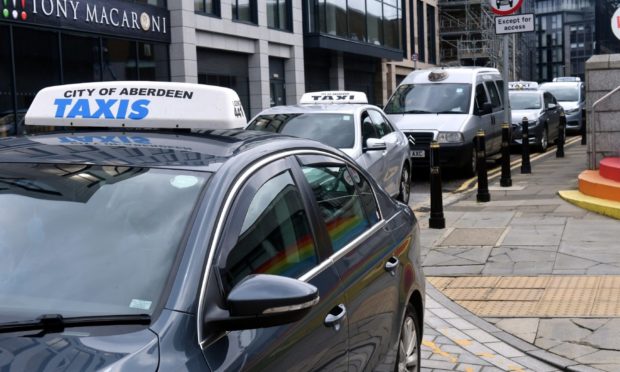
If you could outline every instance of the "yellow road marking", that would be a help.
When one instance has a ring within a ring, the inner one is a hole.
[[[457,344],[461,346],[466,347],[472,344],[472,341],[469,339],[458,339],[454,340]]]
[[[454,356],[440,349],[435,343],[431,341],[423,340],[422,343],[425,346],[431,349],[433,353],[443,356],[450,360],[453,363],[457,363],[458,359]]]
[[[521,368],[523,367],[513,365],[509,365],[508,368],[509,371],[519,372],[523,372],[525,371]]]
[[[466,367],[464,371],[467,372],[474,372],[474,369],[471,367]]]
[[[476,354],[476,355],[482,358],[485,358],[490,359],[495,357],[495,354],[489,353],[480,353]]]

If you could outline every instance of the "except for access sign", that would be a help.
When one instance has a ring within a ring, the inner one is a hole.
[[[519,15],[511,16],[495,17],[496,34],[508,34],[515,33],[530,32],[534,31],[534,14],[521,14]]]
[[[524,0],[489,0],[489,2],[491,9],[495,14],[503,16],[509,15],[515,13],[521,6]]]

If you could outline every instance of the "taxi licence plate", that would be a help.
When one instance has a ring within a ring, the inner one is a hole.
[[[424,158],[425,156],[425,150],[412,150],[412,152],[411,156],[414,158]]]

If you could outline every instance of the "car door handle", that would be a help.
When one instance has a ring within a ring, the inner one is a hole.
[[[398,266],[400,262],[399,262],[398,258],[397,258],[393,256],[385,263],[384,268],[387,272],[391,273],[392,277],[393,276],[395,275],[395,271]]]
[[[345,318],[346,312],[346,308],[344,304],[339,304],[338,306],[334,307],[326,317],[324,321],[324,324],[329,327],[333,327],[335,331],[339,331],[341,325],[341,321]]]

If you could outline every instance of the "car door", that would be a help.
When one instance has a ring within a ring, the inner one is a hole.
[[[296,178],[289,167],[291,159],[282,159],[263,168],[251,176],[237,195],[223,231],[221,241],[215,256],[212,274],[208,282],[206,306],[225,306],[225,297],[234,286],[250,274],[262,273],[299,278],[318,288],[320,300],[303,319],[290,324],[266,328],[227,332],[220,334],[209,334],[208,320],[205,329],[210,340],[203,350],[210,368],[214,371],[238,371],[255,370],[278,371],[315,371],[324,370],[345,371],[347,367],[348,330],[344,294],[338,290],[341,280],[335,267],[330,265],[317,272],[318,267],[325,258],[321,250],[324,245],[317,230],[316,213],[311,210],[315,204],[309,204],[298,185],[300,179]],[[207,318],[213,311],[206,309]]]
[[[368,112],[379,138],[383,140],[386,144],[386,149],[384,152],[384,159],[385,165],[383,171],[383,183],[386,191],[393,196],[398,194],[399,190],[401,170],[403,163],[403,149],[407,149],[408,144],[404,143],[402,137],[397,135],[397,133],[386,118],[377,110],[369,109]]]
[[[502,104],[499,92],[494,81],[486,81],[485,84],[493,109],[493,113],[491,117],[491,125],[489,130],[486,134],[487,141],[486,146],[487,154],[493,154],[500,151],[501,147],[501,124],[504,119],[504,107]]]
[[[549,132],[549,142],[553,144],[553,140],[557,138],[559,133],[560,107],[553,95],[545,91],[543,97],[544,101],[545,113],[547,117],[547,125]]]
[[[355,159],[363,168],[367,170],[380,185],[384,188],[388,187],[388,185],[384,180],[385,158],[383,150],[369,150],[366,145],[369,138],[381,139],[376,130],[375,126],[367,110],[363,110],[360,115],[360,119],[362,138],[362,153],[358,159]]]
[[[489,113],[484,113],[484,115],[479,115],[478,120],[476,121],[478,125],[474,128],[468,128],[468,130],[474,138],[478,130],[484,130],[485,134],[485,139],[489,139],[492,138],[488,135],[492,133],[493,126],[492,122],[496,120],[494,111]],[[475,102],[476,112],[480,112],[482,110],[484,103],[492,103],[487,93],[487,91],[482,82],[480,82],[476,85],[475,96]]]
[[[376,197],[369,182],[364,175],[353,167],[333,159],[309,156],[299,157],[305,174],[325,174],[329,180],[329,190],[311,183],[313,192],[330,240],[330,246],[334,253],[332,258],[341,278],[341,286],[345,288],[347,312],[349,324],[349,371],[376,370],[393,370],[396,356],[400,323],[399,286],[402,269],[399,263],[397,249],[377,205]]]

